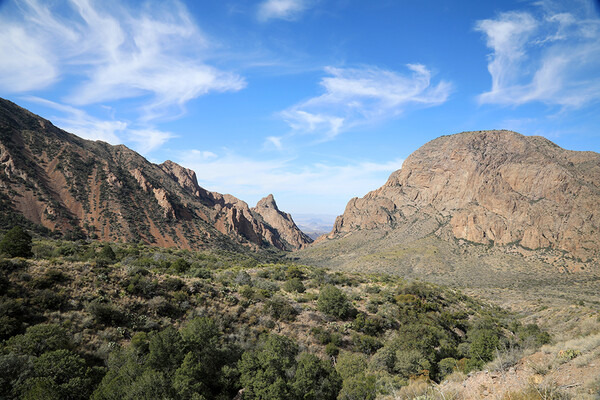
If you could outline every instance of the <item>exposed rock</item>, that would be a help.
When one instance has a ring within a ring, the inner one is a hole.
[[[201,197],[201,191],[204,195],[207,192],[199,186],[197,180],[196,174],[193,170],[185,168],[169,160],[168,160],[158,166],[163,170],[163,171],[171,176],[180,186],[191,194],[197,197]]]
[[[299,249],[303,248],[312,242],[312,239],[303,233],[295,224],[290,214],[280,211],[277,206],[272,194],[269,194],[268,196],[260,200],[252,210],[253,211],[262,217],[263,221],[265,222],[277,231],[281,239],[285,241],[290,249]]]
[[[597,239],[600,226],[600,153],[567,151],[542,137],[527,137],[511,131],[478,131],[440,137],[426,144],[409,156],[400,170],[393,172],[385,185],[360,199],[356,198],[349,202],[343,215],[338,218],[328,239],[340,237],[357,230],[392,230],[412,225],[415,237],[424,237],[429,234],[458,238],[477,243],[502,246],[515,243],[529,249],[551,248],[568,252],[575,256],[584,258],[599,255],[600,243]],[[438,221],[433,227],[423,221]]]
[[[195,172],[169,161],[157,166],[123,145],[112,146],[106,142],[85,140],[57,128],[51,123],[8,101],[0,99],[0,200],[3,205],[1,213],[17,213],[31,221],[51,229],[66,231],[81,228],[90,236],[105,240],[142,241],[159,245],[199,249],[209,245],[232,248],[241,244],[264,247],[274,246],[280,249],[293,249],[302,245],[301,241],[288,241],[288,237],[302,237],[301,231],[290,232],[295,226],[280,224],[273,218],[273,223],[286,229],[281,233],[260,215],[250,209],[246,203],[232,196],[207,191],[198,185]],[[11,221],[12,217],[0,220]]]

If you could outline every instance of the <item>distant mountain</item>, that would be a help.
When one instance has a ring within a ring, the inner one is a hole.
[[[295,214],[294,219],[298,227],[306,234],[314,240],[320,236],[328,233],[332,230],[336,217],[335,215],[321,214]]]
[[[363,197],[350,200],[343,215],[337,218],[333,230],[310,249],[299,255],[301,259],[333,265],[359,265],[368,258],[389,266],[406,264],[406,268],[426,268],[426,262],[441,268],[468,247],[484,244],[489,253],[520,254],[534,254],[539,260],[571,270],[597,264],[600,248],[600,153],[565,150],[543,137],[523,135],[508,131],[478,131],[440,137],[424,145],[407,158],[401,169],[392,173],[385,185]],[[483,254],[478,250],[470,253]]]
[[[254,209],[233,196],[208,191],[199,186],[194,172],[170,161],[158,165],[148,162],[144,157],[122,145],[113,146],[103,142],[85,140],[57,128],[50,122],[4,99],[0,100],[0,223],[5,225],[24,220],[59,232],[114,241],[141,241],[162,246],[196,249],[208,246],[228,247],[245,244],[257,247],[275,247],[286,251],[305,247],[311,240],[298,229],[288,215],[279,211],[272,196],[265,198]]]

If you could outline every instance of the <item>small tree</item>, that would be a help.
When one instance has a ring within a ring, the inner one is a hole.
[[[114,251],[111,246],[107,243],[105,243],[101,249],[97,257],[98,260],[101,260],[109,264],[115,263],[117,259],[116,255]]]
[[[326,285],[320,292],[319,297],[317,302],[318,310],[334,317],[345,319],[352,315],[355,311],[347,297],[340,289],[332,285]]]
[[[5,235],[0,242],[0,253],[4,253],[11,257],[22,257],[27,258],[33,256],[32,249],[32,238],[21,226],[16,226],[9,230]]]

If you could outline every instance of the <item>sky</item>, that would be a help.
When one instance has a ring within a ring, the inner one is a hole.
[[[0,95],[52,121],[57,126],[84,138],[129,146],[157,164],[169,159],[195,171],[201,187],[222,193],[230,193],[252,205],[271,192],[282,210],[295,214],[341,215],[349,199],[379,188],[413,151],[438,136],[473,130],[508,129],[527,135],[542,135],[566,149],[600,151],[600,6],[598,1],[570,0],[559,1],[333,0],[216,0],[188,1],[0,0]]]

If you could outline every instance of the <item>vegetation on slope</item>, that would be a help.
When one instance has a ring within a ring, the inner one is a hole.
[[[414,381],[439,382],[454,371],[466,372],[477,369],[496,356],[498,349],[538,346],[549,341],[549,336],[534,325],[522,326],[509,314],[450,289],[393,276],[340,273],[283,262],[273,253],[211,251],[194,252],[132,244],[57,241],[36,239],[32,247],[33,258],[0,258],[0,392],[4,398],[110,399],[115,398],[230,399],[234,397],[248,399],[373,399],[392,395]]]

